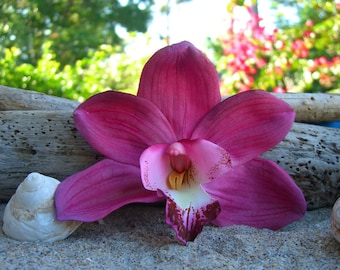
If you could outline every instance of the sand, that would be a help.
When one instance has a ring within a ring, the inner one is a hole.
[[[304,218],[278,231],[272,231],[265,229],[256,229],[245,226],[234,226],[222,228],[211,226],[206,226],[194,242],[190,242],[185,246],[178,241],[173,230],[164,221],[164,207],[145,205],[129,205],[113,213],[104,219],[104,224],[94,223],[82,224],[79,229],[65,240],[53,243],[31,242],[20,242],[10,239],[0,232],[0,269],[310,269],[340,269],[340,244],[331,236],[329,219],[330,208],[321,209],[307,212]],[[3,217],[4,205],[0,206],[0,217]]]

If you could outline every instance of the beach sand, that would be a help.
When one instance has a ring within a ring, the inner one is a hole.
[[[52,243],[32,242],[19,242],[11,239],[0,233],[0,269],[309,269],[340,269],[340,244],[331,236],[329,219],[331,208],[326,208],[307,212],[304,218],[278,231],[272,231],[265,229],[256,229],[245,226],[234,226],[222,228],[211,226],[205,226],[202,232],[194,242],[189,242],[186,246],[177,240],[175,233],[165,222],[164,206],[144,205],[137,204],[123,207],[105,218],[103,224],[97,222],[83,224],[70,236],[65,240]],[[0,206],[0,215],[2,218],[5,205]]]

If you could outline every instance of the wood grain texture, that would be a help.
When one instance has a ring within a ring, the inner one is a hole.
[[[21,110],[74,110],[79,104],[79,102],[74,101],[63,98],[48,95],[34,91],[24,90],[3,86],[0,85],[0,111]]]
[[[331,128],[327,128],[315,125],[299,123],[295,123],[293,127],[284,140],[273,149],[263,154],[263,157],[275,161],[289,173],[303,192],[306,198],[309,209],[316,209],[322,207],[333,205],[335,201],[340,195],[340,129]]]
[[[314,123],[323,122],[340,121],[340,94],[322,94],[302,93],[296,94],[286,93],[284,94],[272,94],[275,96],[287,102],[296,111],[296,115],[295,122],[301,122]],[[227,99],[227,96],[223,97]]]
[[[320,94],[304,93],[302,94],[274,94],[279,98],[285,101],[291,105],[294,109],[296,113],[296,122],[321,122],[340,121],[340,95],[334,94]]]
[[[0,117],[0,200],[7,200],[14,192],[18,184],[31,172],[37,172],[62,180],[70,175],[86,168],[93,164],[101,158],[81,137],[74,126],[72,111],[1,111]]]
[[[62,180],[71,175],[90,166],[104,157],[93,150],[80,135],[75,128],[72,115],[74,109],[78,106],[77,102],[29,91],[0,86],[0,200],[5,201],[15,192],[16,188],[30,172],[38,172]],[[327,128],[309,124],[296,123],[283,141],[273,149],[262,156],[276,162],[288,172],[303,191],[308,203],[309,210],[327,206],[331,206],[340,194],[340,129]],[[296,120],[304,122],[335,121],[340,121],[340,111],[339,96],[335,95],[313,94],[283,94],[277,96],[288,102],[297,112]]]
[[[35,171],[62,180],[68,176],[90,166],[102,158],[100,154],[96,153],[79,134],[75,128],[72,117],[72,111],[9,111],[0,113],[0,199],[7,200],[14,192],[17,186],[25,177],[29,173]],[[285,140],[263,156],[276,162],[284,168],[293,178],[303,191],[308,202],[309,209],[313,209],[331,205],[340,194],[340,129],[328,128],[307,124],[295,123]]]

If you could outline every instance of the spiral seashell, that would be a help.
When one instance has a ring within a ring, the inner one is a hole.
[[[335,203],[332,210],[330,220],[331,218],[331,230],[333,235],[338,242],[340,242],[340,196]]]
[[[38,240],[46,242],[51,242],[64,239],[76,230],[80,226],[81,222],[75,221],[65,221],[61,222],[56,220],[54,202],[54,194],[57,187],[60,182],[53,178],[37,173],[31,173],[26,178],[18,187],[15,194],[12,197],[6,206],[3,219],[3,232],[8,236],[14,239],[22,241],[34,241]]]

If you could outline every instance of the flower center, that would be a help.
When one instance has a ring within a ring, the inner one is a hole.
[[[182,143],[178,142],[177,142],[170,145],[167,150],[167,153],[170,157],[170,163],[172,170],[172,171],[169,175],[167,180],[170,188],[174,190],[179,190],[182,186],[183,183],[188,181],[188,171],[191,165],[191,162],[189,156],[188,156]]]
[[[174,170],[174,171],[171,172],[168,177],[168,182],[171,189],[175,190],[179,190],[182,186],[182,185],[187,179],[187,171],[184,171],[180,173]]]

